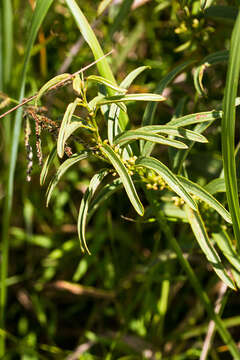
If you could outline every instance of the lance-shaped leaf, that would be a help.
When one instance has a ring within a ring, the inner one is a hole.
[[[48,206],[50,200],[54,189],[58,183],[60,179],[63,175],[71,166],[80,161],[88,157],[89,153],[87,152],[83,152],[79,154],[74,154],[68,159],[63,162],[58,169],[57,172],[49,184],[47,192],[47,197],[46,206]]]
[[[56,156],[57,152],[56,150],[56,146],[54,146],[47,158],[43,166],[40,176],[40,183],[41,187],[43,185],[45,181],[50,167],[53,161]]]
[[[150,69],[150,66],[142,66],[140,67],[139,67],[130,72],[122,82],[121,81],[120,87],[127,89],[129,88],[129,87],[138,75],[139,75],[144,71],[147,69]]]
[[[118,92],[122,93],[126,93],[127,90],[125,88],[117,86],[116,83],[104,78],[100,76],[95,75],[91,75],[87,77],[87,81],[92,81],[97,83],[102,84]]]
[[[213,267],[214,270],[221,280],[228,286],[232,289],[236,290],[234,283],[228,275],[226,269],[225,269],[217,252],[213,246],[210,241],[202,220],[200,214],[196,211],[192,210],[189,206],[185,206],[185,210],[190,224],[196,239],[203,252]]]
[[[80,99],[76,97],[75,101],[69,104],[65,112],[59,131],[57,143],[57,152],[59,157],[62,158],[64,154],[65,143],[66,139],[66,129],[67,127],[70,123],[74,112],[76,108],[76,107],[80,101]]]
[[[229,223],[232,223],[231,217],[229,212],[222,206],[220,202],[219,202],[209,193],[203,188],[199,185],[181,176],[178,176],[178,178],[181,183],[188,192],[192,194],[197,196],[198,198],[206,203],[215,210],[223,217],[223,219]]]
[[[149,125],[151,126],[146,126],[139,128],[136,130],[131,130],[124,133],[125,134],[131,133],[133,131],[137,131],[146,133],[151,134],[157,134],[161,133],[167,135],[176,136],[182,138],[184,138],[190,140],[205,143],[209,141],[204,137],[204,136],[193,131],[181,128],[175,128],[174,126],[160,125]],[[117,143],[119,140],[123,135],[124,134],[119,134],[113,141]]]
[[[214,194],[220,192],[226,192],[226,187],[224,178],[218,178],[209,182],[205,187],[205,188],[210,194]]]
[[[167,123],[166,125],[176,127],[182,127],[190,125],[197,123],[205,122],[206,121],[210,121],[218,119],[222,117],[222,111],[218,111],[214,110],[213,111],[203,112],[186,115],[182,117],[174,119]]]
[[[116,137],[115,138],[113,144],[122,146],[137,140],[145,140],[150,142],[162,144],[170,146],[181,149],[185,149],[189,147],[185,144],[179,141],[172,139],[167,138],[163,136],[145,131],[135,130],[129,130],[131,131],[126,131],[122,133]]]
[[[158,102],[166,100],[167,99],[162,96],[157,94],[145,93],[141,93],[137,94],[134,94],[118,95],[107,97],[106,97],[102,99],[98,102],[98,106],[100,106],[106,104],[117,103],[121,102],[138,101],[149,101]]]
[[[236,251],[226,231],[223,230],[219,233],[213,233],[212,235],[213,239],[217,244],[220,249],[224,255],[228,260],[235,268],[239,273],[240,271],[240,260],[239,256]]]
[[[143,216],[144,213],[144,209],[136,191],[134,184],[131,177],[128,172],[123,162],[110,146],[106,144],[102,144],[101,149],[102,153],[107,157],[112,164],[119,176],[122,182],[130,201],[138,214],[142,216]]]
[[[86,251],[89,255],[90,253],[86,243],[85,232],[86,227],[87,219],[89,204],[93,196],[99,185],[103,179],[108,173],[108,171],[104,170],[102,170],[102,171],[94,175],[90,182],[89,186],[84,195],[81,202],[79,211],[77,229],[78,227],[78,234],[80,241],[80,246],[82,251],[84,252]]]
[[[40,99],[46,91],[47,91],[52,87],[53,87],[56,85],[57,88],[57,84],[63,81],[64,80],[70,79],[71,75],[72,74],[65,73],[63,74],[58,75],[51,79],[41,87],[35,100],[35,106],[37,106]]]
[[[197,206],[195,202],[189,194],[185,188],[178,179],[176,175],[172,173],[170,169],[165,165],[158,160],[154,158],[150,157],[141,157],[139,158],[138,158],[135,164],[138,167],[145,167],[149,169],[153,170],[164,179],[167,184],[171,187],[172,191],[176,192],[189,206],[195,210],[197,209]]]

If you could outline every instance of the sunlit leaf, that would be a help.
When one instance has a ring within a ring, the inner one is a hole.
[[[130,201],[138,214],[142,216],[144,213],[144,209],[142,204],[141,203],[130,175],[129,174],[127,169],[122,161],[119,157],[109,145],[105,144],[104,143],[101,147],[101,149],[102,153],[107,157],[112,164],[119,176],[122,182]]]
[[[129,130],[119,135],[115,138],[113,143],[117,145],[119,144],[121,146],[132,142],[138,140],[144,140],[156,143],[170,146],[181,149],[186,149],[187,145],[179,141],[170,139],[157,134],[152,133],[138,130]]]
[[[229,213],[222,205],[221,203],[217,201],[214,197],[198,184],[194,183],[188,179],[181,176],[177,176],[179,180],[188,192],[196,196],[201,200],[208,204],[208,205],[219,213],[223,218],[223,219],[229,223],[232,223],[230,214]]]
[[[97,83],[102,84],[108,87],[109,87],[114,90],[121,93],[125,93],[126,91],[127,90],[122,87],[120,87],[115,84],[115,82],[113,82],[100,76],[95,75],[91,75],[86,78],[87,81],[92,81]]]
[[[62,74],[58,75],[51,79],[41,87],[35,100],[35,106],[38,106],[38,104],[41,98],[45,92],[49,90],[49,88],[54,87],[52,86],[56,85],[60,82],[69,78],[70,78],[71,74],[65,73],[66,74]]]
[[[173,174],[169,168],[158,160],[154,158],[150,157],[141,157],[136,160],[135,166],[140,167],[145,167],[149,169],[153,170],[164,179],[167,184],[169,185],[173,192],[176,192],[189,206],[195,210],[197,207],[195,202],[193,199],[186,190],[178,179],[176,175]]]

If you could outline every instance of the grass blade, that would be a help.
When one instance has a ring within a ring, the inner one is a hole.
[[[235,149],[235,117],[236,115],[235,100],[237,93],[239,79],[240,63],[240,12],[239,12],[232,35],[230,48],[229,61],[225,91],[224,92],[223,107],[222,130],[222,151],[226,188],[226,192],[229,209],[232,219],[234,232],[237,242],[237,247],[240,251],[240,210],[238,196],[238,191],[236,171],[236,166],[234,153]]]

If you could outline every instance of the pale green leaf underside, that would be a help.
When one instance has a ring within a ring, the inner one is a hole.
[[[235,268],[239,273],[240,271],[240,258],[239,256],[233,247],[233,245],[228,235],[225,231],[223,231],[219,233],[214,233],[212,234],[213,238],[224,255],[228,260]]]
[[[49,90],[52,86],[56,85],[60,82],[69,78],[70,78],[71,74],[65,73],[63,74],[58,75],[51,79],[41,87],[35,100],[35,106],[38,106],[38,104],[41,98],[45,92]]]
[[[42,186],[44,183],[46,179],[50,166],[52,163],[57,153],[56,148],[56,146],[54,146],[44,163],[40,176],[40,185]]]

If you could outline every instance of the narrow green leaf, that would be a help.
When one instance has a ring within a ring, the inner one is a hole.
[[[129,87],[138,75],[139,75],[144,71],[147,69],[150,69],[150,66],[142,66],[135,69],[127,75],[125,79],[121,82],[120,87],[127,89],[129,88]]]
[[[38,106],[38,104],[41,98],[46,91],[51,87],[58,84],[60,82],[70,77],[71,74],[66,73],[55,76],[51,79],[41,87],[35,100],[35,106]]]
[[[172,120],[165,125],[177,127],[182,127],[198,123],[215,120],[221,118],[222,116],[222,111],[221,111],[211,110],[213,111],[203,112],[192,114],[186,115],[182,117],[175,119]]]
[[[47,197],[46,206],[48,206],[50,200],[54,189],[63,175],[71,166],[80,161],[88,157],[89,153],[87,152],[83,152],[79,154],[74,154],[69,158],[62,163],[58,169],[57,172],[50,182],[48,188],[47,193]]]
[[[228,275],[226,270],[223,265],[219,256],[215,249],[210,242],[207,233],[200,215],[197,211],[192,210],[190,207],[186,206],[185,209],[190,224],[196,239],[207,259],[212,265],[214,270],[221,280],[229,287],[234,290],[236,290],[234,283]]]
[[[122,146],[137,140],[145,140],[147,141],[156,143],[170,146],[181,149],[186,149],[187,145],[179,141],[175,140],[169,139],[160,135],[154,134],[151,133],[138,130],[129,130],[119,135],[115,138],[113,144]]]
[[[42,170],[40,176],[40,183],[41,187],[43,185],[45,181],[50,167],[53,161],[57,154],[57,148],[58,147],[54,146],[47,158],[42,168]]]
[[[158,102],[166,100],[163,96],[155,94],[147,93],[142,93],[138,94],[117,95],[109,97],[106,97],[99,101],[98,106],[100,106],[106,104],[123,102],[134,101],[153,101]]]
[[[100,76],[94,75],[89,75],[86,80],[88,81],[92,81],[97,83],[102,84],[118,92],[122,93],[126,93],[126,89],[122,87],[117,86],[116,83],[104,78]]]
[[[85,231],[86,227],[87,219],[89,204],[93,196],[99,185],[102,181],[104,177],[108,174],[108,171],[104,170],[102,170],[102,171],[94,175],[90,182],[89,186],[84,195],[81,202],[79,212],[77,229],[78,227],[78,234],[80,242],[80,246],[82,251],[84,252],[86,251],[90,256],[90,252],[87,246],[85,235]]]
[[[119,157],[108,144],[102,144],[101,149],[102,153],[108,158],[119,175],[130,201],[138,214],[142,216],[143,216],[144,212],[144,209],[142,203],[141,203],[130,175],[129,175],[128,171],[123,163]]]
[[[152,133],[160,133],[168,135],[175,136],[198,142],[205,143],[209,141],[202,135],[194,131],[189,130],[182,128],[181,127],[177,128],[173,126],[163,125],[148,125],[150,126],[145,126],[137,129],[138,131],[142,131]]]
[[[165,180],[165,182],[169,185],[173,192],[176,192],[189,206],[195,210],[197,206],[195,202],[184,187],[183,187],[181,183],[178,179],[176,175],[173,174],[169,168],[158,160],[154,158],[150,157],[142,157],[138,158],[135,164],[138,167],[145,167],[149,169],[153,170]]]
[[[212,208],[218,212],[223,218],[223,219],[229,223],[232,223],[231,217],[228,211],[222,206],[220,202],[219,202],[209,193],[203,188],[199,185],[181,176],[178,176],[178,178],[181,183],[188,192],[196,196],[207,204]]]
[[[74,112],[78,104],[80,103],[80,99],[78,98],[76,98],[74,102],[73,102],[68,105],[63,118],[59,131],[57,143],[57,152],[59,157],[62,158],[64,154],[65,145],[66,139],[66,129],[70,123]]]
[[[222,131],[222,151],[226,188],[226,192],[228,204],[232,219],[234,232],[237,242],[238,251],[240,249],[240,209],[238,197],[238,192],[235,157],[234,153],[235,149],[235,115],[236,117],[235,98],[236,98],[239,80],[240,62],[240,12],[239,12],[232,35],[230,49],[229,61],[226,84],[224,93],[223,106]]]
[[[226,231],[222,230],[221,232],[212,234],[213,239],[217,244],[220,249],[224,255],[228,260],[235,268],[239,273],[240,271],[240,260],[239,256],[236,251]]]

